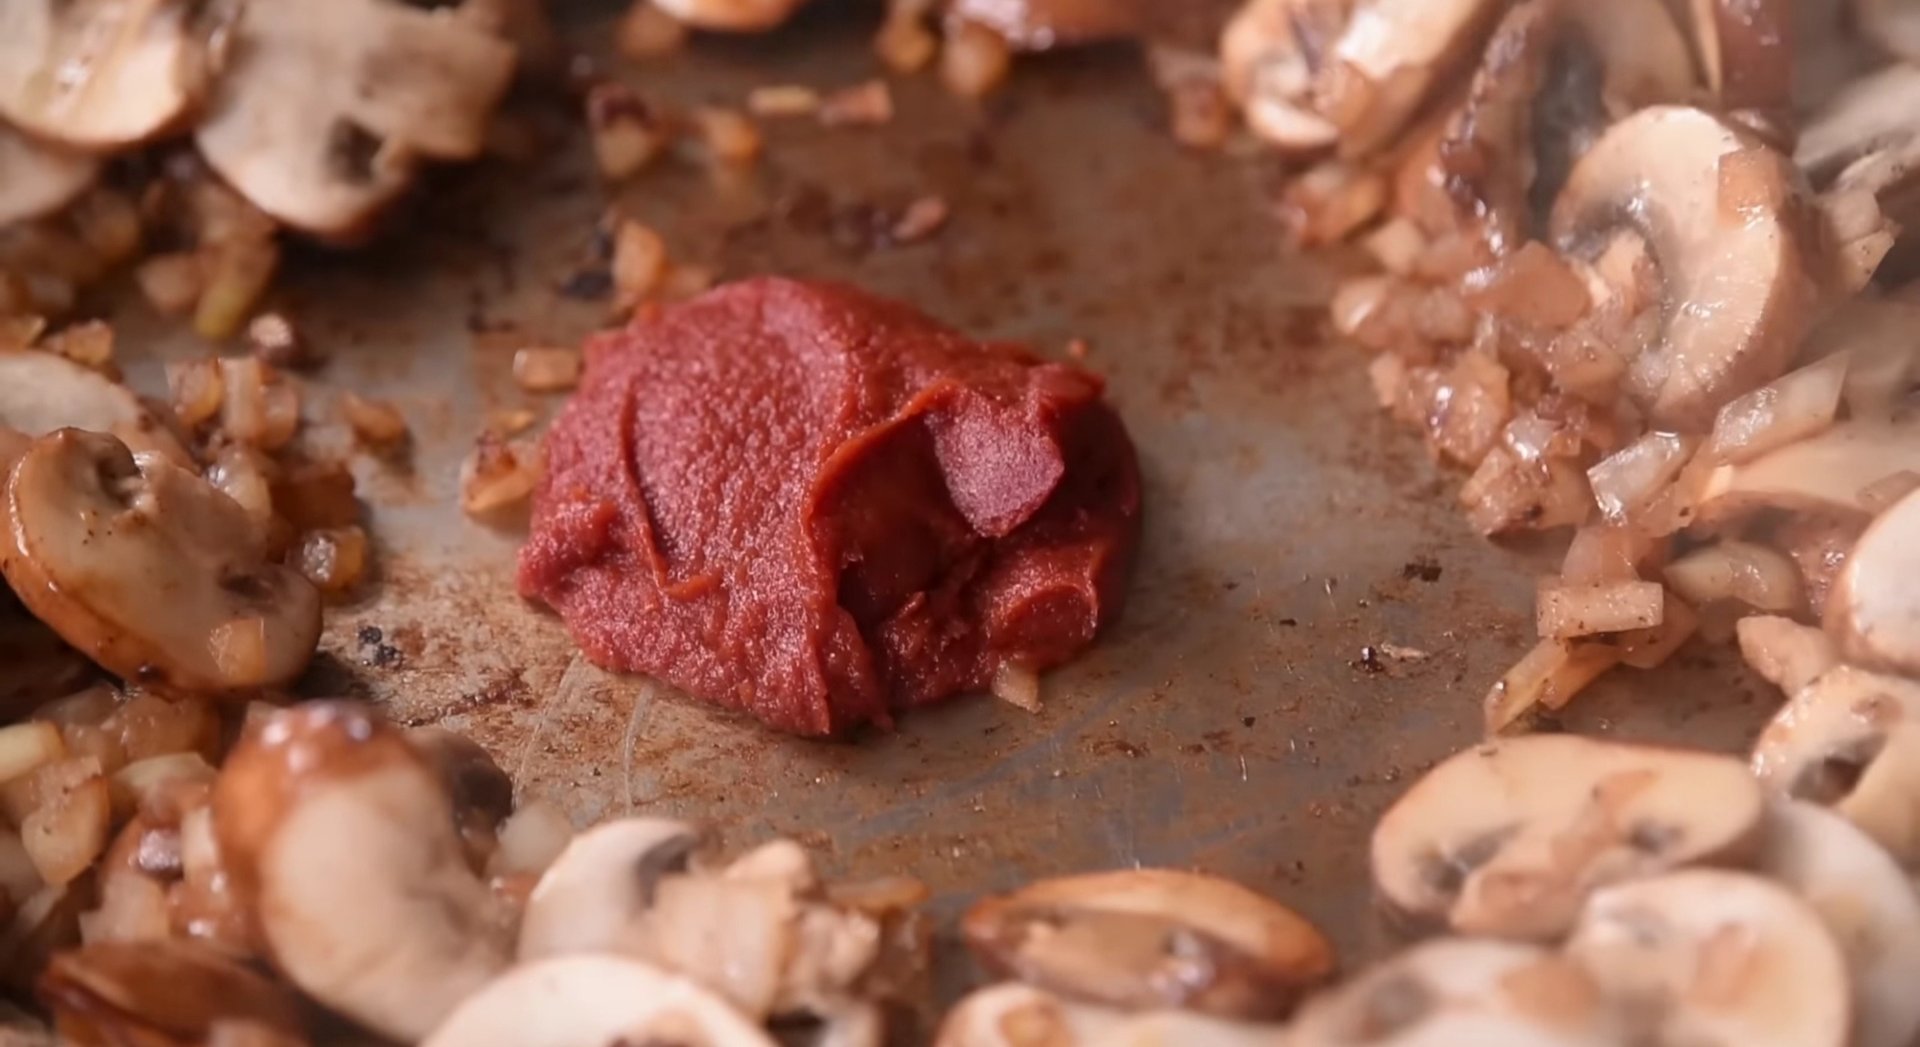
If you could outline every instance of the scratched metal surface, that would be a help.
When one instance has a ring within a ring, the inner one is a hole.
[[[790,833],[816,846],[830,867],[854,875],[904,870],[928,881],[945,916],[978,894],[1047,874],[1129,865],[1199,866],[1274,893],[1328,928],[1353,963],[1381,947],[1366,888],[1365,840],[1373,819],[1423,767],[1475,738],[1480,696],[1529,641],[1532,580],[1552,551],[1495,547],[1471,535],[1451,504],[1458,478],[1435,471],[1417,442],[1371,409],[1359,355],[1329,342],[1320,319],[1332,266],[1284,250],[1269,211],[1278,171],[1257,158],[1184,153],[1164,136],[1159,98],[1128,51],[1101,51],[1023,64],[1010,91],[981,110],[949,98],[930,77],[895,82],[900,118],[880,131],[771,123],[767,161],[752,173],[717,183],[693,164],[671,164],[612,195],[613,204],[661,229],[679,256],[735,276],[769,271],[846,279],[904,298],[977,335],[1025,339],[1052,353],[1081,337],[1139,445],[1148,488],[1146,540],[1125,620],[1082,661],[1049,677],[1038,716],[979,697],[907,718],[896,733],[838,745],[779,738],[643,680],[612,678],[579,659],[556,621],[518,601],[509,582],[517,532],[469,522],[455,506],[457,464],[492,409],[557,403],[517,392],[506,370],[513,347],[574,339],[602,320],[597,308],[554,293],[589,258],[592,222],[608,202],[590,176],[578,134],[533,166],[438,181],[404,236],[365,254],[304,253],[290,264],[282,300],[333,362],[308,382],[318,441],[338,438],[326,422],[329,390],[346,386],[393,397],[413,420],[417,446],[405,465],[357,459],[383,573],[365,597],[333,614],[315,687],[371,696],[407,722],[447,724],[482,740],[529,793],[556,798],[580,821],[639,811],[711,822],[732,846]],[[1575,728],[1737,747],[1773,700],[1721,652],[1691,649],[1663,672],[1614,679],[1575,709]],[[736,101],[755,83],[847,84],[875,73],[858,21],[827,15],[767,42],[702,42],[687,55],[623,73],[650,95],[680,103]],[[890,249],[866,243],[863,203],[897,204],[925,192],[945,196],[954,218],[934,241]],[[131,306],[126,340],[164,358],[194,349]],[[606,39],[606,4],[572,12],[569,35],[591,51]],[[1387,642],[1428,655],[1364,664],[1361,648]],[[941,976],[949,992],[969,975],[948,947]]]

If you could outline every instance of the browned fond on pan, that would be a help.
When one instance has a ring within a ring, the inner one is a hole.
[[[1139,443],[1148,496],[1144,551],[1126,620],[1083,661],[1048,678],[1037,717],[984,698],[909,717],[897,733],[836,746],[778,737],[635,680],[614,680],[576,659],[559,624],[515,599],[510,582],[515,535],[470,523],[457,508],[457,467],[490,410],[541,401],[517,392],[508,370],[515,347],[576,337],[598,321],[598,308],[553,293],[590,258],[591,225],[603,205],[578,134],[545,164],[444,184],[422,208],[432,233],[364,255],[297,258],[285,283],[291,311],[333,360],[316,383],[392,396],[413,422],[411,470],[358,462],[385,573],[370,598],[332,617],[318,686],[365,690],[407,723],[439,723],[473,733],[530,792],[560,800],[579,821],[640,810],[713,821],[736,846],[784,832],[820,848],[826,864],[857,876],[899,870],[927,879],[945,916],[977,894],[1054,873],[1140,864],[1203,867],[1273,894],[1326,927],[1354,963],[1376,945],[1363,846],[1376,815],[1419,771],[1476,736],[1484,690],[1532,640],[1532,578],[1555,562],[1543,550],[1501,549],[1472,536],[1420,446],[1372,408],[1359,354],[1330,343],[1320,318],[1338,259],[1302,259],[1283,250],[1269,204],[1280,173],[1269,161],[1180,151],[1163,132],[1161,102],[1132,53],[1117,48],[1023,63],[1009,91],[977,110],[947,97],[932,76],[894,83],[900,115],[889,128],[822,130],[805,120],[769,124],[769,153],[759,169],[718,185],[693,165],[667,166],[617,193],[621,207],[663,231],[678,258],[717,265],[724,276],[773,271],[847,279],[906,298],[975,335],[1027,339],[1051,354],[1080,337]],[[1690,650],[1657,674],[1616,675],[1576,709],[1583,730],[1738,747],[1775,701],[1724,653]],[[773,40],[716,42],[625,75],[646,94],[688,102],[737,100],[756,83],[845,85],[877,74],[864,21],[825,11]],[[954,216],[939,237],[910,247],[875,246],[873,214],[931,192],[947,198]],[[193,348],[130,309],[123,343],[178,357]],[[617,4],[579,4],[569,18],[572,39],[597,47]],[[953,952],[945,983],[967,975]]]

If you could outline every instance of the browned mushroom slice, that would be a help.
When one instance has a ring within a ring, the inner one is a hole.
[[[958,1003],[944,1018],[932,1047],[1123,1047],[1288,1047],[1294,1042],[1283,1027],[1234,1022],[1178,1011],[1125,1012],[1063,999],[1034,986],[1012,983],[977,990]]]
[[[1335,966],[1332,946],[1312,925],[1288,909],[1237,884],[1212,877],[1169,870],[1143,869],[1050,879],[976,904],[967,914],[961,932],[974,954],[991,973],[1015,978],[1078,999],[1130,1009],[1185,1009],[1229,1018],[1268,1019],[1284,1015],[1303,993],[1329,978]]]
[[[1443,189],[1465,219],[1478,221],[1495,252],[1504,252],[1544,233],[1550,208],[1571,167],[1611,122],[1645,106],[1683,101],[1695,91],[1695,75],[1685,39],[1659,0],[1627,0],[1604,7],[1561,0],[1526,0],[1507,11],[1488,44],[1460,111],[1449,121],[1436,149],[1431,181]]]
[[[950,0],[949,10],[955,15],[992,30],[1018,50],[1033,51],[1130,36],[1140,30],[1140,9],[1137,0]]]
[[[1306,1005],[1293,1027],[1290,1047],[1596,1047],[1621,1043],[1617,1020],[1601,999],[1597,985],[1575,965],[1544,948],[1514,943],[1465,939],[1442,939],[1415,946]]]
[[[773,29],[788,20],[808,0],[651,0],[658,8],[682,23],[704,30],[727,32],[759,32]]]
[[[75,647],[123,679],[155,682],[199,694],[232,695],[289,683],[303,670],[316,648],[320,625],[319,595],[298,572],[268,560],[265,535],[240,506],[196,475],[157,456],[134,456],[114,437],[65,429],[38,439],[15,468],[6,489],[4,539],[0,541],[0,570],[29,609]]]
[[[276,713],[237,746],[215,785],[212,803],[214,833],[239,895],[249,902],[273,962],[296,986],[323,1004],[392,1039],[412,1042],[427,1036],[458,1004],[509,965],[511,913],[468,866],[454,824],[453,802],[437,768],[395,728],[352,703],[320,702]]]
[[[305,1041],[302,1005],[295,993],[213,948],[189,941],[161,941],[96,943],[55,956],[38,983],[39,998],[53,1012],[61,1037],[72,1043],[182,1044],[215,1042],[214,1029],[224,1026],[234,1034],[246,1027],[278,1037],[264,1042],[300,1043]]]
[[[27,138],[0,123],[0,227],[44,216],[59,210],[80,196],[98,177],[98,163],[93,159],[58,150]]]
[[[1842,570],[1829,599],[1827,619],[1844,655],[1851,660],[1910,676],[1920,676],[1920,587],[1914,583],[1920,578],[1920,490],[1909,494],[1879,517],[1862,535]],[[1920,459],[1913,463],[1920,471]]]
[[[1908,867],[1920,866],[1920,683],[1841,665],[1826,672],[1791,696],[1757,739],[1750,761],[1754,775],[1771,789],[1793,797],[1829,806],[1862,828]]]
[[[235,25],[232,62],[195,137],[209,165],[254,205],[283,223],[322,237],[343,238],[360,234],[377,213],[405,189],[419,159],[460,160],[480,154],[489,116],[511,81],[514,59],[513,47],[451,9],[421,10],[390,0],[252,0]]]
[[[1691,16],[1689,27],[1708,88],[1723,110],[1785,111],[1792,103],[1793,52],[1792,47],[1793,0],[1678,0],[1686,4]]]
[[[522,962],[581,952],[622,951],[634,933],[633,921],[653,902],[661,877],[684,870],[700,836],[691,826],[662,819],[627,818],[604,823],[578,834],[547,869],[529,896],[518,941],[518,955]]]
[[[77,428],[112,434],[136,452],[155,452],[182,466],[192,466],[192,456],[169,428],[161,415],[128,387],[55,353],[30,350],[0,350],[0,426],[34,437],[62,428]]]
[[[213,77],[217,47],[232,5],[166,0],[15,0],[0,8],[0,116],[43,139],[86,150],[117,150],[135,145],[179,127],[200,101]]]
[[[1372,868],[1377,888],[1391,911],[1420,925],[1442,925],[1463,933],[1546,939],[1565,931],[1590,891],[1610,883],[1688,864],[1743,861],[1754,849],[1764,809],[1762,791],[1738,760],[1713,754],[1625,745],[1565,735],[1539,735],[1500,740],[1454,755],[1418,781],[1377,823],[1372,840]]]
[[[1758,876],[1725,870],[1691,869],[1607,889],[1592,897],[1566,947],[1567,954],[1590,974],[1627,1023],[1627,1035],[1617,1042],[1655,1045],[1740,1044],[1749,1047],[1843,1047],[1850,1043],[1850,991],[1844,957],[1817,913],[1789,891]]]
[[[1815,299],[1794,217],[1800,204],[1794,175],[1786,159],[1710,113],[1684,107],[1651,107],[1613,125],[1575,165],[1555,205],[1551,228],[1563,251],[1594,259],[1620,234],[1638,235],[1645,241],[1664,290],[1659,337],[1629,365],[1628,387],[1657,427],[1696,431],[1708,428],[1719,405],[1783,372],[1811,322]]]
[[[423,1039],[422,1047],[605,1047],[610,1044],[697,1044],[703,1047],[775,1047],[775,1041],[752,1022],[734,1011],[720,996],[689,979],[671,974],[632,958],[605,954],[553,957],[515,968],[461,1002],[442,1024]]]
[[[1359,0],[1349,5],[1306,0],[1249,0],[1226,30],[1221,45],[1226,88],[1247,112],[1253,129],[1280,147],[1308,151],[1335,145],[1348,157],[1366,156],[1388,143],[1416,114],[1435,89],[1473,53],[1503,6],[1493,0]]]

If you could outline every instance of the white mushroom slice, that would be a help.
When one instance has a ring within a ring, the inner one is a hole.
[[[0,350],[0,425],[33,437],[62,428],[76,428],[108,433],[120,439],[134,452],[156,452],[183,466],[191,466],[194,459],[158,414],[128,387],[55,353],[32,350]]]
[[[1748,665],[1787,694],[1792,695],[1840,663],[1838,649],[1830,637],[1821,629],[1801,624],[1785,617],[1766,615],[1754,615],[1741,618],[1736,624],[1736,633],[1741,652]]]
[[[1631,363],[1628,384],[1656,427],[1698,431],[1708,428],[1719,405],[1783,372],[1811,321],[1814,292],[1791,219],[1799,202],[1789,162],[1747,134],[1703,110],[1665,106],[1647,108],[1613,125],[1575,165],[1553,209],[1552,234],[1564,251],[1592,260],[1618,235],[1627,231],[1645,239],[1664,289],[1659,337]]]
[[[1832,807],[1867,832],[1910,868],[1920,866],[1920,684],[1844,665],[1832,669],[1793,695],[1763,730],[1750,757],[1753,773],[1772,790]]]
[[[1221,46],[1226,89],[1244,108],[1255,131],[1284,149],[1313,150],[1336,144],[1344,155],[1357,158],[1374,152],[1405,127],[1434,89],[1482,39],[1503,5],[1493,0],[1359,0],[1351,5],[1315,3],[1311,0],[1250,0],[1225,30]]]
[[[1920,473],[1920,418],[1907,417],[1892,421],[1853,420],[1839,423],[1819,434],[1748,461],[1714,468],[1702,486],[1697,512],[1700,519],[1715,521],[1764,507],[1849,514],[1857,518],[1874,514],[1885,505],[1875,497],[1890,480],[1904,473]]]
[[[72,646],[126,680],[162,684],[189,693],[227,696],[290,683],[303,670],[315,651],[320,629],[320,595],[298,571],[269,560],[265,533],[239,505],[192,473],[155,455],[134,456],[114,437],[65,428],[38,439],[12,471],[5,493],[5,533],[0,538],[0,570],[25,605]]]
[[[1309,1002],[1294,1023],[1290,1047],[1572,1047],[1597,1047],[1622,1043],[1615,1018],[1603,1004],[1597,987],[1577,966],[1542,948],[1521,944],[1469,939],[1442,939],[1415,946],[1339,988]]]
[[[418,159],[454,160],[475,158],[482,149],[489,116],[512,80],[513,47],[449,9],[421,10],[390,0],[251,0],[235,26],[231,63],[195,138],[210,166],[255,206],[288,225],[327,238],[360,234],[375,215],[406,188]]]
[[[1796,892],[1822,919],[1846,958],[1853,990],[1854,1036],[1851,1047],[1909,1047],[1920,1027],[1920,915],[1920,898],[1902,868],[1874,841],[1839,815],[1806,803],[1782,800],[1771,807],[1758,871]]]
[[[574,953],[627,950],[636,923],[652,903],[660,879],[668,873],[685,871],[688,859],[699,841],[699,833],[682,823],[660,819],[634,818],[606,822],[576,835],[544,873],[528,897],[519,937],[518,956],[521,962]]]
[[[1010,983],[975,991],[955,1006],[943,1020],[932,1047],[1200,1047],[1288,1047],[1294,1042],[1281,1027],[1237,1023],[1176,1011],[1123,1012],[1090,1005],[1071,1003],[1032,986]]]
[[[1610,888],[1592,896],[1566,947],[1566,954],[1587,970],[1631,1027],[1622,1042],[1677,1047],[1708,1044],[1747,1047],[1847,1047],[1850,1022],[1847,971],[1839,948],[1817,913],[1787,890],[1755,875],[1722,870],[1692,869]]]
[[[80,196],[98,178],[99,164],[93,159],[57,150],[27,138],[4,125],[0,125],[0,227],[44,216],[59,210]]]
[[[967,912],[961,931],[966,943],[987,970],[1078,999],[1130,1009],[1183,1009],[1237,1019],[1271,1019],[1283,1016],[1303,993],[1329,978],[1335,969],[1332,946],[1311,924],[1283,906],[1230,881],[1175,870],[1147,869],[1081,875],[1041,881],[1007,895],[984,899]]]
[[[422,1047],[608,1047],[615,1044],[687,1044],[702,1047],[776,1047],[776,1042],[753,1023],[732,1010],[723,999],[692,980],[665,972],[632,958],[601,954],[549,958],[517,967],[468,997],[422,1041]]]
[[[176,128],[198,104],[210,83],[230,6],[171,0],[11,0],[0,8],[0,115],[39,138],[90,151],[119,150],[139,144]]]
[[[508,967],[511,946],[512,910],[469,869],[454,822],[453,803],[438,769],[396,729],[351,703],[313,703],[274,714],[234,750],[215,785],[212,801],[214,831],[237,893],[249,903],[271,959],[292,983],[314,999],[391,1039],[412,1043],[430,1034],[455,1007]]]
[[[1130,36],[1139,30],[1138,5],[1132,0],[951,0],[948,10],[956,16],[991,29],[1018,50],[1035,51]]]
[[[248,1024],[262,1031],[265,1043],[282,1044],[300,1042],[304,1020],[301,1001],[291,989],[222,952],[190,938],[130,942],[90,941],[86,946],[56,954],[36,983],[39,996],[54,1012],[66,1042],[144,1044],[209,1043],[221,1040],[214,1030],[224,1025]]]
[[[1920,567],[1920,491],[1911,492],[1873,522],[1862,535],[1841,571],[1829,597],[1826,619],[1845,657],[1852,661],[1910,676],[1920,676]]]
[[[655,6],[682,23],[704,30],[727,32],[759,32],[772,29],[786,22],[808,0],[653,0]]]
[[[1452,756],[1422,778],[1377,822],[1370,855],[1376,886],[1391,911],[1418,924],[1445,925],[1460,933],[1549,940],[1570,926],[1586,894],[1608,884],[1693,863],[1736,863],[1752,855],[1764,809],[1762,791],[1738,760],[1713,754],[1619,744],[1566,735],[1534,735],[1491,742]]]

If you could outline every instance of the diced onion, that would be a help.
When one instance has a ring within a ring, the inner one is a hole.
[[[72,770],[42,796],[41,803],[20,821],[21,840],[42,880],[51,885],[64,885],[84,874],[107,846],[111,812],[108,786],[96,763],[84,759],[72,761]]]
[[[1590,468],[1587,472],[1595,503],[1610,521],[1622,521],[1649,504],[1662,488],[1675,480],[1699,444],[1697,438],[1682,434],[1658,431],[1649,433]]]
[[[1501,733],[1521,722],[1522,718],[1537,706],[1552,709],[1562,708],[1579,692],[1620,661],[1620,651],[1606,644],[1546,638],[1540,641],[1495,684],[1486,697],[1484,704],[1485,730],[1490,735]]]
[[[1801,574],[1791,559],[1780,551],[1750,542],[1727,540],[1695,551],[1668,564],[1663,577],[1679,596],[1697,606],[1722,601],[1735,601],[1761,611],[1779,614],[1796,612],[1804,602]]]
[[[629,88],[617,82],[602,82],[589,89],[586,101],[586,120],[596,164],[602,177],[610,181],[621,181],[641,171],[663,153],[671,140],[671,130],[642,99]]]
[[[947,21],[945,46],[942,51],[941,78],[947,89],[962,97],[981,98],[997,89],[1008,78],[1012,60],[1011,49],[1004,39],[987,27],[963,18],[951,18]]]
[[[1578,529],[1571,540],[1562,565],[1561,580],[1571,585],[1596,584],[1639,580],[1643,566],[1661,557],[1667,543],[1636,529],[1614,524],[1589,524]]]
[[[310,531],[302,535],[292,558],[294,565],[325,594],[340,594],[352,590],[365,575],[368,559],[368,541],[365,531],[357,526]]]
[[[565,848],[574,835],[572,823],[563,810],[550,802],[536,799],[522,804],[501,823],[498,832],[498,845],[489,862],[488,874],[495,877],[522,874],[538,875],[546,870]]]
[[[39,721],[30,721],[0,728],[0,783],[12,781],[54,761],[65,758],[67,751],[62,733],[56,724]]]
[[[1494,266],[1469,272],[1463,286],[1468,305],[1506,319],[1550,329],[1564,327],[1579,319],[1588,309],[1592,301],[1585,283],[1554,250],[1537,241],[1529,241],[1520,249],[1501,258]]]
[[[1003,661],[996,670],[991,685],[992,693],[998,698],[1030,713],[1037,713],[1041,710],[1040,675],[1032,669],[1011,661]]]
[[[1536,603],[1536,626],[1540,636],[1562,639],[1656,627],[1662,623],[1665,604],[1663,590],[1659,583],[1638,580],[1589,584],[1571,584],[1555,579],[1539,586]]]
[[[893,119],[895,111],[892,93],[887,81],[875,79],[834,91],[825,97],[818,107],[818,118],[823,125],[830,127],[863,126],[879,126],[889,123]]]
[[[521,389],[531,392],[549,392],[569,390],[578,384],[582,369],[582,359],[579,350],[563,347],[528,347],[516,351],[512,361],[512,375]]]
[[[404,415],[389,401],[362,397],[350,391],[342,391],[338,402],[340,411],[358,441],[377,449],[390,449],[405,443],[409,436],[409,428]]]
[[[508,443],[490,433],[482,433],[474,450],[463,462],[460,481],[462,507],[470,515],[482,515],[506,509],[524,502],[532,493],[538,478],[538,473],[527,448]]]
[[[1785,375],[1771,383],[1728,402],[1719,411],[1704,455],[1712,463],[1743,462],[1817,434],[1832,426],[1837,416],[1851,356],[1841,351]]]
[[[650,0],[635,0],[620,22],[615,34],[615,48],[621,56],[634,60],[643,60],[669,54],[680,49],[684,44],[689,32],[685,24],[662,11]]]
[[[1700,629],[1700,617],[1687,603],[1667,591],[1660,624],[1646,629],[1623,632],[1608,638],[1608,642],[1619,652],[1622,664],[1638,669],[1651,669],[1663,664]]]

